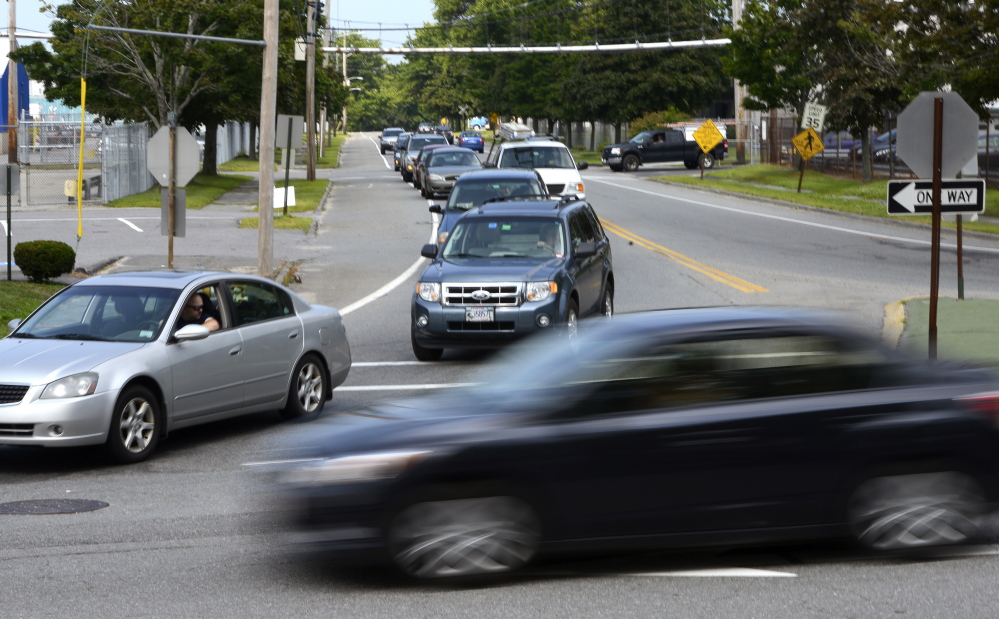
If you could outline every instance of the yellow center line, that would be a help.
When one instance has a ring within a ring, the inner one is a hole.
[[[601,223],[611,232],[642,247],[663,255],[689,268],[705,275],[715,280],[747,293],[759,292],[764,293],[769,291],[766,289],[706,265],[698,261],[641,237],[623,228],[601,218]]]

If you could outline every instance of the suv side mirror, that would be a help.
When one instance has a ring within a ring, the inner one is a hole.
[[[580,242],[574,252],[576,257],[583,258],[595,255],[597,248],[596,243],[592,242]]]
[[[421,256],[432,259],[436,258],[438,250],[437,245],[432,243],[423,245],[421,252]]]
[[[438,214],[443,215],[443,210],[440,204],[433,204],[428,209],[430,213],[434,213]]]
[[[588,167],[588,162],[584,161],[579,161],[581,162],[577,162],[577,169],[582,170],[586,170]]]

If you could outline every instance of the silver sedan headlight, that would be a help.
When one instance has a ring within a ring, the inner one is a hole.
[[[52,382],[47,385],[39,397],[42,399],[54,399],[79,397],[92,394],[95,392],[99,377],[97,373],[89,372],[72,375]]]
[[[388,452],[348,456],[318,460],[287,473],[285,479],[286,483],[297,485],[327,485],[353,483],[366,483],[393,478],[415,465],[429,455],[430,451],[404,451],[402,452]]]
[[[436,174],[429,174],[428,177],[430,180],[437,181],[441,181],[445,180],[443,176]]]

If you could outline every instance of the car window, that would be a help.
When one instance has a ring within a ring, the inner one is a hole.
[[[498,197],[512,197],[545,196],[544,191],[540,183],[532,179],[515,179],[508,180],[473,182],[457,182],[448,198],[446,207],[466,210],[482,204],[487,200]]]
[[[522,168],[526,169],[543,168],[575,169],[575,166],[567,149],[563,146],[547,146],[522,146],[504,149],[499,168]]]
[[[475,166],[479,164],[478,158],[471,152],[466,150],[463,152],[451,152],[441,153],[431,161],[428,161],[428,165],[445,166]]]
[[[158,337],[179,295],[179,291],[172,289],[120,286],[77,286],[68,288],[48,301],[17,330],[17,335],[44,338],[98,339],[133,342],[148,342]]]
[[[681,133],[674,131],[670,131],[665,133],[665,137],[666,145],[671,147],[678,146],[682,145],[684,141],[684,137]]]
[[[594,241],[602,240],[605,236],[604,232],[599,222],[598,218],[590,206],[586,205],[581,209],[588,219],[589,220],[594,233]]]
[[[643,143],[649,140],[651,140],[652,132],[648,131],[643,131],[631,138],[628,142],[639,144]]]
[[[232,303],[234,325],[239,326],[286,316],[293,313],[293,306],[287,294],[283,291],[264,283],[247,281],[231,281],[226,283]]]

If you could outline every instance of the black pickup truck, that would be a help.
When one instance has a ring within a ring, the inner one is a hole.
[[[684,131],[679,129],[659,129],[641,132],[625,143],[605,146],[602,153],[602,162],[615,171],[636,171],[642,164],[665,162],[683,162],[688,169],[698,168],[702,161],[705,169],[710,169],[728,153],[728,141],[724,140],[709,153],[702,153],[700,146],[692,140],[686,139]]]

